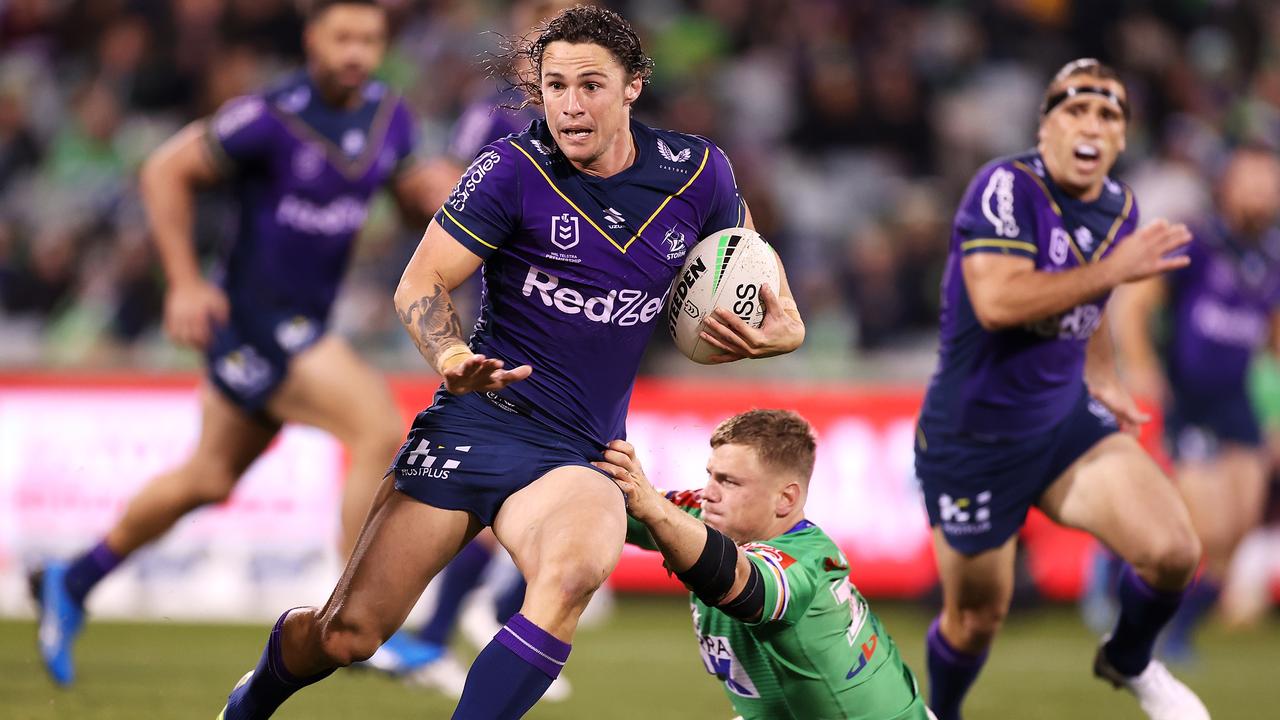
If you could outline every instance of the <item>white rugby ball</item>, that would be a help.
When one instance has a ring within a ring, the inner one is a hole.
[[[763,321],[764,309],[760,294],[761,285],[767,283],[776,294],[779,286],[779,274],[774,251],[756,231],[744,228],[728,228],[712,234],[700,241],[689,253],[681,270],[674,283],[668,305],[669,328],[678,349],[694,362],[709,364],[709,357],[724,352],[700,337],[705,318],[717,307],[727,308],[749,325],[758,328]]]

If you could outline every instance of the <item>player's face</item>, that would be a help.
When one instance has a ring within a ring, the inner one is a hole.
[[[341,4],[330,7],[308,25],[305,36],[308,63],[314,78],[321,86],[339,93],[346,94],[359,90],[382,61],[387,33],[385,12],[379,7],[353,4]]]
[[[777,473],[763,465],[753,447],[739,444],[723,444],[714,448],[707,465],[708,480],[703,492],[703,520],[709,525],[739,543],[767,539],[772,536],[770,530],[779,516],[780,489],[783,485]]]
[[[1126,121],[1122,109],[1105,97],[1095,94],[1082,94],[1063,101],[1042,119],[1039,132],[1039,150],[1054,181],[1070,194],[1085,200],[1095,199],[1101,192],[1104,179],[1125,147]],[[1106,88],[1121,98],[1125,97],[1123,86],[1116,81],[1087,76],[1068,78],[1061,88],[1088,86]]]
[[[1220,181],[1219,190],[1219,200],[1223,214],[1235,230],[1250,236],[1256,236],[1274,224],[1280,214],[1280,162],[1271,154],[1258,151],[1241,151],[1232,157]]]
[[[559,148],[570,161],[581,168],[593,168],[606,156],[621,153],[625,158],[630,146],[629,107],[639,95],[642,83],[639,78],[629,80],[623,67],[607,49],[594,43],[573,43],[558,41],[549,44],[543,53],[541,72],[541,90],[547,123]]]

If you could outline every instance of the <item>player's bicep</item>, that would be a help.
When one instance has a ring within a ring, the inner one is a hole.
[[[435,284],[443,285],[445,289],[450,291],[457,287],[477,270],[483,262],[482,258],[443,229],[434,219],[429,225],[402,276],[399,289],[419,288]]]
[[[154,151],[144,164],[142,174],[144,183],[151,184],[157,183],[166,184],[174,183],[189,187],[200,187],[215,184],[223,175],[222,170],[206,141],[206,122],[196,121],[189,124]]]
[[[996,327],[1005,309],[1004,294],[1011,285],[1029,273],[1035,273],[1035,260],[1022,256],[990,253],[975,253],[962,258],[961,267],[966,290],[975,314],[984,327]]]
[[[257,165],[273,152],[278,143],[276,123],[262,98],[255,96],[234,98],[225,104],[206,122],[203,135],[206,148],[215,164],[225,173],[239,167]]]

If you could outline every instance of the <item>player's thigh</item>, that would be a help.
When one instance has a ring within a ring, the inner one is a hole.
[[[934,527],[933,540],[945,607],[949,612],[964,613],[986,613],[998,621],[1007,609],[1013,593],[1017,536],[1011,537],[998,546],[972,555],[961,552],[950,545],[941,527]]]
[[[578,465],[556,467],[506,499],[495,518],[492,529],[532,587],[552,574],[570,590],[586,591],[587,596],[599,586],[616,565],[625,539],[626,517],[621,492],[609,479],[594,469]]]
[[[1219,456],[1211,459],[1201,459],[1184,461],[1177,464],[1175,474],[1177,486],[1186,506],[1196,533],[1210,553],[1220,550],[1230,543],[1237,520],[1235,516],[1236,504],[1233,498],[1234,483],[1223,474],[1225,469]]]
[[[237,406],[210,383],[206,382],[200,387],[201,421],[200,435],[187,467],[203,472],[213,471],[216,476],[213,480],[235,482],[266,449],[279,430],[280,425],[259,415],[252,415]]]
[[[373,506],[337,586],[322,611],[323,623],[332,632],[377,635],[384,639],[402,624],[428,583],[480,529],[480,523],[467,511],[441,509],[420,502],[394,489],[394,478],[390,474],[383,480]]]
[[[345,340],[332,335],[327,335],[291,359],[285,380],[268,402],[268,410],[274,416],[286,421],[310,425],[328,431],[344,443],[350,444],[362,437],[377,436],[389,443],[403,439],[404,424],[386,381],[378,372],[360,358]]]
[[[1187,555],[1198,556],[1199,548],[1188,511],[1175,486],[1131,435],[1114,433],[1103,438],[1070,465],[1043,493],[1038,506],[1051,518],[1061,524],[1091,533],[1126,560],[1163,565],[1185,565],[1188,559],[1194,567],[1195,558],[1181,557]]]

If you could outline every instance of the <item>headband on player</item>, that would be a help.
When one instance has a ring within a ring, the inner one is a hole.
[[[1129,108],[1127,102],[1112,90],[1101,86],[1089,85],[1069,86],[1062,91],[1047,98],[1041,111],[1042,117],[1047,115],[1060,104],[1068,99],[1083,95],[1096,95],[1102,97],[1118,107],[1125,118],[1129,119]]]

